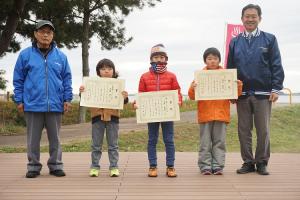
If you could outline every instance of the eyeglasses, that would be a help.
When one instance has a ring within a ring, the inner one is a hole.
[[[45,30],[39,29],[41,30],[37,30],[38,33],[42,35],[46,35],[45,34],[49,35],[53,35],[53,31],[51,30]]]

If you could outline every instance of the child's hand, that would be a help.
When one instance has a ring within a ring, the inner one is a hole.
[[[233,104],[237,103],[237,99],[230,99],[230,102]]]
[[[85,87],[82,85],[81,85],[79,89],[80,93],[84,92]]]
[[[193,82],[192,81],[191,85],[194,89],[195,87],[196,89],[197,83],[194,79]]]
[[[134,109],[136,109],[134,110],[138,109],[138,107],[136,101],[134,100],[133,104],[132,104]]]
[[[181,107],[183,103],[184,102],[180,101],[180,98],[178,102],[179,107]]]
[[[128,98],[128,92],[126,91],[122,91],[122,95],[124,99]]]

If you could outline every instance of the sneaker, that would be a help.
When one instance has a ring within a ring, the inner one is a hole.
[[[157,168],[155,167],[151,167],[149,168],[148,177],[157,177],[158,175]]]
[[[212,175],[213,174],[211,169],[203,169],[202,171],[201,169],[201,174],[204,175]]]
[[[175,171],[175,168],[173,167],[167,167],[166,171],[166,175],[169,177],[177,177],[177,175]]]
[[[247,163],[243,163],[242,167],[236,171],[238,174],[247,174],[245,173],[255,172],[255,168],[254,164]]]
[[[62,170],[53,170],[52,172],[51,170],[49,174],[57,177],[61,177],[66,176],[65,172]]]
[[[261,163],[257,164],[256,163],[257,172],[258,174],[263,175],[269,175],[269,172],[267,170],[267,166],[265,164]]]
[[[26,178],[35,178],[40,175],[40,172],[38,171],[28,171],[26,174]]]
[[[114,168],[110,169],[110,177],[118,177],[120,173],[119,174],[119,169],[117,168]]]
[[[213,170],[213,174],[216,175],[223,175],[223,171],[222,168],[217,168]]]
[[[101,170],[93,168],[91,170],[90,168],[89,176],[92,177],[98,177],[99,175],[99,171]]]

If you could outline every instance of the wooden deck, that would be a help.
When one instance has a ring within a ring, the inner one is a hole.
[[[59,200],[65,200],[69,199],[74,200],[102,199],[115,200],[191,200],[202,199],[259,200],[300,200],[300,154],[272,154],[269,169],[271,175],[267,176],[261,176],[255,173],[239,175],[234,172],[241,164],[240,154],[236,153],[227,153],[225,172],[223,176],[204,176],[200,174],[197,165],[197,153],[176,153],[176,169],[178,174],[178,178],[168,178],[165,176],[164,157],[164,153],[159,153],[159,176],[156,178],[150,178],[146,176],[148,167],[147,162],[147,156],[145,152],[137,153],[133,152],[125,153],[120,153],[120,159],[119,163],[122,176],[115,178],[108,177],[108,162],[107,153],[105,152],[101,161],[102,167],[100,176],[95,178],[88,177],[90,158],[90,153],[63,153],[63,160],[65,164],[66,177],[59,178],[48,175],[48,170],[46,164],[48,154],[42,154],[42,163],[45,164],[40,177],[33,179],[25,179],[26,167],[26,154],[0,154],[0,200]]]

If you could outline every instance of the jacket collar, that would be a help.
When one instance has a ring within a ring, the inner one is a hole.
[[[217,66],[219,67],[215,70],[224,69],[223,67],[219,66]],[[206,65],[203,69],[204,70],[208,70]]]
[[[252,32],[251,33],[253,37],[258,37],[259,36],[261,31],[257,28]],[[242,34],[242,36],[247,38],[250,33],[251,32],[247,32],[246,29]]]
[[[56,47],[57,46],[55,42],[53,40],[50,44],[50,50]],[[33,43],[32,41],[32,46],[36,48],[38,48],[37,43],[35,40]]]

